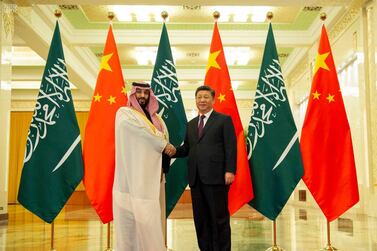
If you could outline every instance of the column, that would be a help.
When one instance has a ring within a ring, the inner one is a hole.
[[[11,4],[7,4],[0,0],[0,220],[7,219],[8,215],[7,205],[8,203],[8,179],[9,147],[10,123],[11,95],[11,56],[12,42],[14,30],[14,19],[13,14],[15,10],[15,5]]]

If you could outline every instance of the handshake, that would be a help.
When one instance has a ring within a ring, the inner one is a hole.
[[[164,149],[164,153],[168,155],[170,157],[171,157],[176,154],[176,149],[172,144],[168,143]]]

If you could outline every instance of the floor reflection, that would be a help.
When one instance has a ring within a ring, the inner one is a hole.
[[[57,250],[104,250],[107,245],[107,226],[100,223],[92,208],[79,206],[66,206],[56,219],[54,245]],[[287,205],[277,220],[277,244],[287,251],[318,250],[326,245],[326,222],[320,210],[312,208],[299,208]],[[12,205],[8,207],[9,215],[9,221],[0,222],[0,250],[50,250],[51,225],[45,223],[18,205]],[[331,224],[331,240],[334,247],[346,251],[370,251],[377,250],[377,219],[360,215],[354,215],[347,213]],[[254,210],[246,206],[231,219],[232,237],[232,250],[241,251],[260,251],[265,250],[271,246],[272,238],[272,222],[260,215]],[[198,250],[190,205],[180,205],[172,214],[167,225],[168,236],[167,241],[169,249],[176,251],[185,251]]]

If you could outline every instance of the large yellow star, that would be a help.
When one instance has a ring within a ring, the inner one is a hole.
[[[206,68],[206,72],[212,67],[219,69],[221,69],[221,68],[218,64],[216,60],[219,55],[221,52],[221,50],[217,50],[219,51],[216,51],[212,53],[211,52],[208,59],[208,63]]]
[[[329,103],[334,102],[335,102],[334,96],[336,95],[332,95],[330,94],[325,98],[327,99]]]
[[[104,55],[102,56],[100,66],[100,72],[103,69],[109,71],[113,72],[112,71],[112,70],[109,64],[109,62],[108,62],[113,55],[113,53],[109,53],[111,54]]]
[[[94,101],[95,102],[100,102],[102,97],[103,96],[99,95],[98,91],[97,93],[94,97],[93,95]]]
[[[315,65],[314,74],[314,76],[319,69],[320,68],[322,68],[326,70],[330,71],[329,67],[327,66],[326,62],[325,62],[330,53],[331,52],[326,52],[328,53],[318,54],[317,53]]]
[[[315,99],[319,100],[319,98],[321,94],[317,92],[317,89],[313,94],[312,92],[313,97],[313,101]]]
[[[219,99],[220,103],[221,103],[226,100],[225,97],[227,95],[220,93],[219,97],[216,97]]]
[[[107,100],[110,104],[111,105],[114,103],[116,103],[115,99],[117,98],[115,97],[114,97],[110,95],[110,96]]]
[[[126,97],[127,95],[126,87],[124,85],[122,88],[121,94],[122,92]]]

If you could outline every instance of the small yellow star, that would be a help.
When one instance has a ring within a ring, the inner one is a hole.
[[[217,51],[216,51],[212,53],[211,52],[208,59],[208,63],[206,68],[206,72],[212,67],[219,69],[221,69],[221,68],[218,64],[216,60],[219,55],[221,52],[221,50]]]
[[[102,97],[103,96],[99,95],[98,91],[97,94],[94,96],[93,97],[95,102],[100,102]]]
[[[127,96],[127,93],[126,88],[124,85],[122,88],[121,94],[122,93]]]
[[[108,62],[113,55],[113,53],[109,53],[111,54],[103,55],[103,57],[101,59],[100,68],[100,72],[103,69],[109,71],[113,72],[112,71],[112,70],[109,64],[109,62]]]
[[[335,102],[334,97],[336,95],[330,95],[330,94],[325,98],[327,99],[329,103],[334,102]]]
[[[317,92],[317,89],[313,94],[312,92],[313,97],[313,101],[315,99],[319,100],[319,98],[321,94]]]
[[[110,104],[111,105],[114,103],[116,103],[115,99],[117,98],[115,97],[114,97],[110,95],[110,96],[107,100]]]
[[[330,53],[331,52],[326,52],[328,53],[321,54],[317,54],[315,63],[314,76],[319,69],[320,68],[322,68],[326,70],[330,71],[329,67],[327,66],[326,62],[325,62]]]
[[[219,97],[218,98],[220,102],[221,103],[226,100],[225,97],[227,95],[220,93]]]

